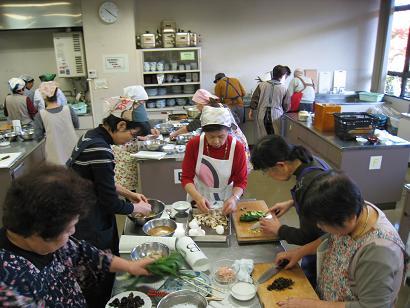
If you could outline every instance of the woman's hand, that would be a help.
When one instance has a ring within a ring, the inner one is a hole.
[[[302,253],[300,248],[296,248],[285,252],[281,252],[277,254],[274,263],[275,261],[275,264],[279,265],[280,262],[286,259],[287,260],[290,262],[285,266],[285,269],[290,269],[294,267],[304,255]]]
[[[195,200],[197,206],[202,213],[208,213],[211,206],[210,202],[205,198],[201,196],[202,197]]]
[[[250,109],[248,115],[249,120],[253,120],[253,111],[254,110]]]
[[[151,130],[151,134],[154,136],[159,136],[160,135],[160,131],[157,129],[156,128],[152,128]]]
[[[235,211],[236,210],[237,200],[233,195],[226,200],[225,201],[223,205],[222,213],[225,215],[227,215]]]
[[[276,304],[280,307],[289,308],[316,308],[320,302],[320,301],[312,299],[294,298],[289,298],[285,301],[281,301]]]
[[[142,259],[134,261],[129,261],[129,264],[128,273],[135,276],[139,276],[144,275],[142,276],[150,275],[150,272],[149,272],[144,268],[148,265],[154,262],[156,260],[152,258],[145,258],[143,259]]]
[[[268,233],[277,236],[280,228],[282,226],[279,220],[273,212],[272,216],[273,217],[269,219],[267,218],[262,218],[260,221],[261,228],[264,233]]]
[[[152,209],[151,204],[147,203],[148,202],[140,201],[142,202],[134,203],[133,202],[134,208],[133,213],[140,213],[144,215],[148,215],[151,211]]]
[[[136,203],[138,203],[142,201],[147,203],[148,201],[146,197],[142,194],[137,193],[133,192],[130,191],[127,195],[126,198],[128,198],[131,202]]]
[[[287,200],[289,201],[280,202],[275,204],[271,207],[269,211],[274,215],[278,217],[280,217],[283,215],[293,206],[294,202],[293,200]]]

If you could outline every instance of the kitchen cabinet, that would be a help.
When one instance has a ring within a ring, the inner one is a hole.
[[[317,130],[311,125],[297,120],[297,114],[286,114],[283,118],[283,123],[284,127],[283,131],[285,139],[290,143],[302,145],[308,149],[314,154],[322,158],[326,161],[334,168],[343,171],[357,183],[365,199],[376,204],[383,209],[388,209],[395,208],[396,202],[400,200],[403,186],[407,170],[407,165],[410,152],[410,143],[406,142],[390,145],[360,145],[355,141],[344,141],[335,136],[333,132],[324,133]],[[373,166],[372,163],[376,160],[380,160],[380,166]]]
[[[163,119],[168,114],[186,113],[182,107],[192,105],[191,99],[196,90],[200,88],[202,75],[201,70],[201,51],[200,47],[188,47],[186,48],[157,48],[136,50],[139,54],[140,64],[143,69],[142,78],[149,98],[146,102],[146,108],[150,119]]]
[[[20,152],[23,154],[8,167],[0,168],[0,204],[3,204],[8,190],[12,183],[12,181],[23,175],[27,174],[29,172],[34,168],[39,166],[43,162],[45,161],[45,143],[44,139],[39,142],[35,141],[13,142],[8,147],[0,148],[0,154],[15,153]],[[0,207],[0,228],[2,225],[2,207]]]

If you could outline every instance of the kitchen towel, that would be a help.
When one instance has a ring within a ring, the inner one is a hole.
[[[119,248],[119,252],[122,253],[130,253],[133,248],[141,244],[149,242],[159,242],[166,245],[171,249],[169,250],[175,250],[176,248],[176,238],[174,237],[165,237],[145,236],[122,235],[120,239]]]

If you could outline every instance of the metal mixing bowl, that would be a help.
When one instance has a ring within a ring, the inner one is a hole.
[[[156,254],[161,255],[161,257],[166,257],[168,256],[170,251],[168,247],[164,244],[157,242],[147,242],[149,243],[144,243],[133,248],[131,252],[131,259],[134,260],[143,259],[141,258],[150,257],[152,253]]]
[[[156,151],[160,150],[160,148],[166,143],[162,140],[156,139],[152,139],[150,140],[146,140],[144,143],[145,147],[150,151]]]
[[[179,145],[184,145],[194,136],[190,134],[186,134],[184,135],[178,135],[176,138],[176,144]]]
[[[21,137],[25,140],[33,140],[34,138],[34,130],[23,130],[20,135],[21,135]]]
[[[150,210],[155,214],[148,216],[134,216],[131,214],[127,216],[136,224],[140,226],[143,226],[148,220],[159,218],[162,214],[165,208],[165,204],[162,202],[158,200],[154,199],[148,199],[148,203],[151,204],[152,209]]]
[[[198,308],[206,308],[207,306],[207,301],[205,297],[198,293],[190,290],[181,290],[169,294],[162,299],[161,300],[157,306],[157,308],[166,308],[171,307],[175,305],[182,304],[189,304],[194,305]]]
[[[17,134],[14,132],[9,132],[3,135],[6,140],[10,142],[12,142],[17,140]]]
[[[174,127],[172,123],[160,123],[159,126],[159,130],[161,134],[165,134],[166,135],[171,133],[174,129]]]
[[[154,228],[163,226],[170,227],[173,231],[167,234],[161,235],[157,235],[159,236],[170,237],[174,234],[177,227],[176,223],[174,220],[165,218],[157,218],[159,219],[154,219],[150,220],[143,225],[142,229],[145,234],[150,236],[149,231]]]

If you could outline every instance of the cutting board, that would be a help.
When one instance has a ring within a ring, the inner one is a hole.
[[[0,168],[9,168],[22,154],[22,152],[18,152],[14,153],[1,153],[0,155],[0,159],[4,157],[9,156],[8,158],[0,160]]]
[[[272,235],[261,232],[255,232],[254,230],[250,230],[250,227],[256,222],[241,222],[239,219],[241,215],[248,211],[261,211],[265,212],[269,210],[264,200],[258,200],[256,201],[246,201],[238,203],[238,207],[236,212],[234,212],[232,216],[233,222],[236,232],[237,239],[238,243],[248,243],[265,242],[269,242],[280,239]]]
[[[260,301],[264,308],[277,308],[277,302],[282,301],[286,301],[289,297],[293,297],[314,299],[318,299],[318,297],[305,275],[299,265],[290,270],[283,270],[264,283],[259,286],[257,292]],[[287,289],[280,291],[268,291],[267,286],[271,284],[275,279],[280,277],[291,279],[295,282],[291,289]],[[261,263],[259,264],[255,264],[252,276],[255,281],[268,269],[273,266],[273,263]]]

